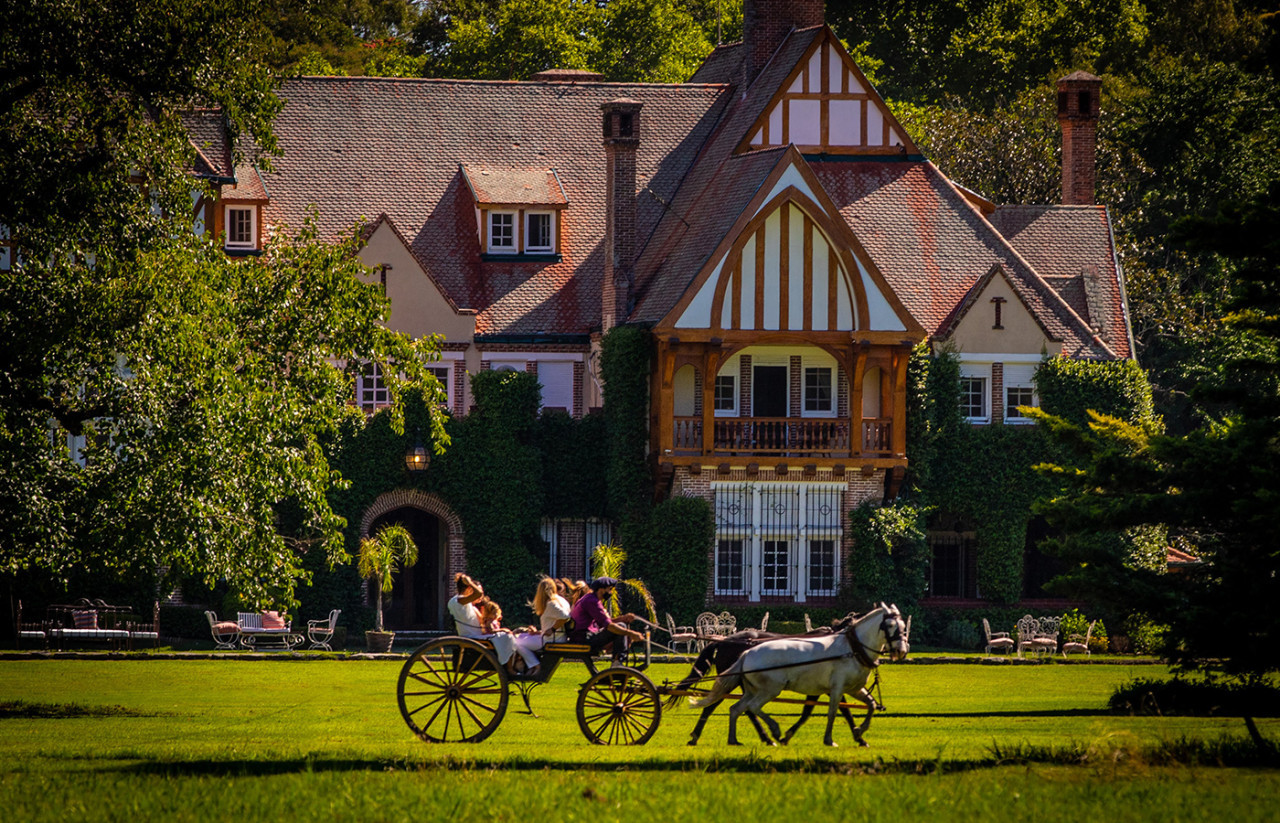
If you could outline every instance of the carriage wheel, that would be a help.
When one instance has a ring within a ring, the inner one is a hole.
[[[613,668],[598,672],[581,688],[577,703],[577,718],[583,734],[591,743],[611,745],[615,744],[638,745],[646,743],[657,730],[661,717],[661,704],[656,688],[648,678],[637,670],[628,668]]]
[[[479,742],[489,736],[499,725],[505,713],[508,697],[506,673],[490,649],[474,641],[458,637],[449,637],[428,642],[414,651],[402,668],[398,684],[398,700],[402,715],[412,731],[425,742]]]

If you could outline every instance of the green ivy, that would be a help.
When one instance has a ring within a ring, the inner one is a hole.
[[[655,506],[645,524],[643,536],[629,552],[629,567],[635,575],[645,580],[658,605],[659,611],[669,611],[680,624],[691,624],[695,615],[703,610],[710,572],[709,551],[715,532],[711,506],[701,498],[674,497]]]
[[[1153,419],[1154,411],[1152,389],[1144,371],[1133,360],[1105,361],[1072,360],[1059,357],[1043,361],[1034,376],[1042,410],[1081,426],[1089,424],[1088,410],[1134,422]]]
[[[638,326],[616,326],[602,338],[601,366],[608,445],[608,467],[606,480],[609,512],[612,519],[622,527],[624,536],[632,525],[640,523],[647,515],[653,487],[647,460],[649,405],[649,379],[652,357],[650,335]]]
[[[924,589],[929,559],[924,526],[926,510],[902,500],[890,505],[882,506],[869,502],[850,512],[851,543],[849,582],[845,598],[851,608],[860,612],[869,610],[874,603],[881,601],[895,603],[905,613],[914,609]]]
[[[607,430],[603,414],[592,414],[577,420],[564,412],[543,412],[535,427],[534,442],[541,456],[541,483],[544,505],[544,516],[556,518],[604,518],[607,511]]]

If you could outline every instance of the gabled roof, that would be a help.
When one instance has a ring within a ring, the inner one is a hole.
[[[457,313],[463,313],[449,295],[431,275],[431,270],[426,261],[418,255],[392,219],[384,212],[375,220],[364,227],[360,233],[362,245],[368,243],[382,226],[386,226],[393,234],[409,254],[421,267],[423,271],[435,286],[453,311]]]
[[[945,327],[937,336],[941,338],[946,338],[952,335],[975,305],[992,281],[998,277],[1010,285],[1021,302],[1021,295],[1001,265],[996,264],[969,289],[956,311],[952,314]],[[1063,342],[1054,337],[1041,321],[1037,314],[1023,303],[1022,304],[1047,338],[1056,342]]]
[[[1120,357],[1132,357],[1134,352],[1127,316],[1127,306],[1108,211],[1104,205],[998,206],[989,218],[992,224],[1009,242]]]
[[[602,288],[605,187],[600,104],[623,97],[643,102],[637,158],[637,187],[651,191],[637,198],[637,232],[648,237],[729,99],[727,87],[707,85],[474,81],[336,77],[286,81],[280,92],[286,104],[274,123],[283,152],[266,179],[272,194],[267,220],[300,226],[311,203],[319,204],[321,237],[336,237],[355,224],[385,212],[402,231],[411,249],[457,306],[477,310],[477,334],[584,334],[599,326]],[[566,200],[559,262],[481,261],[472,194],[460,165],[510,169],[555,169]]]
[[[734,154],[734,150],[749,126],[759,117],[796,63],[824,29],[820,27],[791,32],[748,89],[735,95],[706,146],[684,180],[638,258],[635,270],[636,309],[631,319],[642,322],[654,322],[665,316],[680,298],[777,162],[785,148]],[[700,70],[695,76],[710,76],[741,57],[741,47],[719,47],[708,61],[716,60],[720,66],[713,71]]]
[[[189,132],[190,140],[197,152],[193,170],[198,176],[217,179],[230,179],[234,174],[231,146],[225,119],[220,109],[198,108],[183,112],[182,121]]]
[[[1053,339],[1063,341],[1063,353],[1071,357],[1113,358],[1117,354],[1099,340],[1084,321],[931,162],[852,162],[828,160],[810,164],[855,234],[860,239],[902,301],[933,336],[944,337],[950,329],[952,318],[975,283],[995,265],[1001,265],[1016,293]]]

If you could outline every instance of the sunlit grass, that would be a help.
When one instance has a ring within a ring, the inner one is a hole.
[[[502,726],[483,744],[429,745],[414,739],[399,716],[395,696],[398,661],[277,660],[259,662],[239,660],[0,660],[0,704],[24,707],[0,716],[0,805],[7,819],[392,819],[444,817],[483,798],[483,816],[500,820],[546,813],[565,819],[675,819],[673,801],[681,818],[806,820],[887,819],[927,814],[945,819],[1072,819],[1105,812],[1108,821],[1154,819],[1161,807],[1180,811],[1163,819],[1207,819],[1201,808],[1233,809],[1232,820],[1269,819],[1246,798],[1276,798],[1277,772],[1212,768],[1214,747],[1246,747],[1246,730],[1239,718],[1133,717],[1108,712],[1106,702],[1115,687],[1137,677],[1162,676],[1163,668],[1109,665],[977,666],[885,665],[880,696],[889,709],[872,721],[868,749],[855,748],[846,728],[836,727],[837,750],[821,746],[824,715],[816,716],[788,748],[727,747],[725,713],[712,720],[697,747],[685,746],[697,710],[664,711],[661,728],[649,744],[638,748],[590,746],[583,740],[574,716],[575,691],[586,675],[577,664],[565,664],[551,684],[534,691],[535,718],[526,714],[514,690]],[[1199,746],[1205,757],[1161,760],[1143,754],[1176,749]],[[673,665],[651,668],[654,681],[677,680],[687,668]],[[1268,738],[1280,740],[1280,720],[1262,720],[1258,726]],[[755,738],[745,721],[738,731],[745,741]]]

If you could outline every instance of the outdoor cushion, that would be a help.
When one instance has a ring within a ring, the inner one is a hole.
[[[239,627],[237,623],[228,621],[220,621],[213,624],[213,631],[220,634],[225,633],[231,633],[239,631]]]
[[[276,611],[263,612],[262,621],[262,628],[266,630],[284,630],[286,627],[284,619]]]
[[[73,610],[72,614],[74,629],[97,629],[97,614],[96,610]]]

